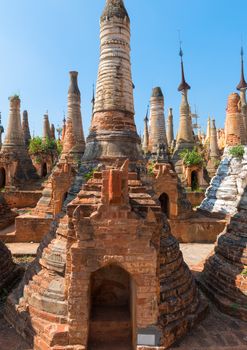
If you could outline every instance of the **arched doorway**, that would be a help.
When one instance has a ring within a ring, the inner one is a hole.
[[[170,203],[169,196],[165,193],[163,193],[159,198],[160,204],[161,204],[161,208],[162,212],[167,216],[168,219],[170,216]]]
[[[4,188],[6,184],[6,173],[4,168],[0,168],[0,189]]]
[[[132,288],[130,275],[122,268],[116,265],[109,265],[93,273],[91,277],[91,308],[90,319],[89,342],[89,350],[116,350],[123,344],[125,345],[124,349],[128,350],[132,349],[132,307]]]
[[[47,175],[47,163],[43,163],[42,166],[42,172],[41,176],[44,177],[48,176]]]
[[[197,171],[193,170],[195,171],[192,171],[191,176],[191,190],[194,191],[198,189],[199,185],[198,180],[198,176]]]

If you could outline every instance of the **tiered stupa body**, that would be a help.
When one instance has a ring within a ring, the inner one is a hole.
[[[196,323],[202,312],[199,293],[192,275],[184,262],[177,240],[171,235],[169,226],[158,201],[154,200],[139,177],[139,172],[129,172],[129,162],[127,159],[122,166],[113,167],[93,173],[93,178],[84,185],[77,195],[60,214],[59,226],[53,225],[50,232],[41,244],[36,261],[28,270],[22,283],[8,298],[5,316],[30,343],[33,341],[35,350],[45,349],[49,350],[74,350],[117,349],[123,344],[129,349],[147,350],[151,349],[164,350]],[[107,22],[114,34],[124,22],[129,26],[129,19],[122,0],[108,0],[102,17],[104,26]],[[109,71],[105,78],[109,84],[116,80]],[[71,130],[71,121],[67,126],[67,130]],[[121,98],[117,110],[121,110]],[[118,139],[115,148],[119,148]],[[110,146],[114,144],[110,138]]]
[[[171,149],[174,139],[174,134],[173,117],[173,112],[172,108],[169,108],[169,113],[167,119],[167,139],[168,147],[170,147]]]
[[[247,84],[245,80],[244,73],[244,62],[243,57],[244,53],[243,52],[243,47],[241,50],[241,77],[240,82],[237,87],[237,91],[238,89],[240,91],[240,95],[241,111],[243,122],[243,128],[244,136],[243,143],[246,144],[247,144],[247,107],[246,96]]]
[[[241,199],[238,207],[238,211],[232,217],[229,224],[221,235],[219,235],[216,245],[214,254],[207,259],[204,269],[200,278],[201,284],[206,292],[222,311],[228,313],[232,316],[235,316],[247,321],[247,241],[247,181],[245,181],[245,187],[241,194]],[[247,169],[245,169],[245,176],[247,179]]]
[[[29,125],[28,116],[28,112],[25,110],[24,112],[23,110],[22,126],[24,141],[26,147],[28,148],[31,138],[31,135]]]
[[[141,150],[141,140],[137,133],[134,118],[133,84],[131,72],[130,53],[130,19],[122,1],[116,0],[114,1],[108,1],[100,21],[100,59],[93,116],[90,133],[87,139],[87,143],[84,158],[85,161],[101,161],[111,162],[115,158],[123,159],[130,158],[130,160],[135,162],[142,159]]]
[[[0,154],[0,159],[1,177],[5,177],[5,185],[9,187],[22,187],[29,180],[38,178],[35,169],[29,156],[24,142],[23,132],[21,124],[20,107],[20,100],[18,96],[10,97],[10,110],[8,122],[8,126],[5,138]]]
[[[78,85],[78,72],[72,71],[70,74],[70,84],[68,92],[68,109],[67,120],[71,119],[72,123],[75,142],[73,153],[77,153],[77,157],[81,158],[84,153],[85,149],[85,142],[83,128],[82,124],[81,107],[81,94]]]
[[[152,154],[153,153],[157,153],[160,145],[165,145],[167,149],[167,142],[165,122],[164,109],[164,97],[162,91],[160,87],[155,87],[152,92],[151,98],[150,101],[150,125],[149,144],[149,148]]]

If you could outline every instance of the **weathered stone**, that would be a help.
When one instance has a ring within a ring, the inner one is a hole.
[[[216,176],[212,180],[209,188],[207,189],[205,198],[200,207],[200,209],[206,212],[217,214],[225,216],[229,214],[232,215],[236,214],[238,205],[244,190],[247,183],[246,177],[247,173],[245,168],[247,152],[247,148],[245,145],[245,154],[243,159],[237,159],[229,155],[230,148],[226,146],[222,160],[217,171]]]
[[[245,182],[245,188],[238,203],[237,211],[234,212],[226,229],[220,234],[216,243],[214,254],[207,259],[202,273],[199,280],[203,288],[209,296],[223,312],[225,312],[247,321],[247,263],[247,185]]]

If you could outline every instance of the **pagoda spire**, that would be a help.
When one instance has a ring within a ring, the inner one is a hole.
[[[242,46],[241,48],[241,77],[240,82],[237,87],[237,90],[241,91],[240,92],[240,100],[241,114],[242,134],[242,140],[245,145],[247,142],[247,105],[246,96],[247,84],[245,80],[244,71],[244,51]]]
[[[184,70],[183,55],[184,55],[182,50],[181,43],[180,44],[180,48],[179,55],[181,59],[181,69],[182,79],[180,84],[178,88],[178,91],[186,91],[191,89],[190,85],[186,82]]]
[[[245,80],[244,71],[244,51],[242,46],[241,49],[241,54],[240,52],[241,58],[241,76],[239,84],[237,86],[237,90],[241,91],[242,89],[246,90],[247,88],[247,84]]]
[[[183,52],[180,44],[180,48],[179,55],[181,59],[182,81],[178,88],[178,91],[180,91],[182,96],[182,99],[180,107],[180,121],[178,133],[177,138],[177,144],[179,147],[179,144],[185,144],[181,147],[183,148],[187,148],[188,144],[192,144],[192,148],[194,145],[194,141],[192,123],[190,108],[188,101],[187,93],[190,88],[189,84],[186,82],[184,73],[183,56]]]

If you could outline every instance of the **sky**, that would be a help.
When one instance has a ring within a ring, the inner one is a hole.
[[[181,97],[177,89],[181,79],[179,55],[179,31],[182,42],[186,78],[191,87],[188,98],[193,111],[195,107],[200,117],[199,121],[205,130],[208,116],[213,116],[216,120],[217,127],[224,127],[227,96],[235,90],[240,78],[240,47],[242,42],[247,55],[247,41],[246,24],[247,0],[239,0],[235,3],[230,0],[124,0],[131,20],[131,57],[133,81],[135,85],[134,92],[137,130],[143,131],[143,121],[153,86],[161,86],[165,97],[165,111],[167,116],[169,106],[173,108],[175,129],[177,129],[179,118],[179,106]],[[6,130],[9,107],[8,97],[19,93],[21,100],[21,110],[28,109],[31,134],[42,135],[43,115],[48,109],[50,121],[56,126],[62,124],[63,115],[67,110],[67,94],[69,82],[69,70],[79,71],[79,85],[82,96],[82,111],[84,134],[88,134],[91,116],[92,83],[96,83],[99,58],[99,19],[106,0],[0,0],[0,110],[2,114],[2,122]]]

